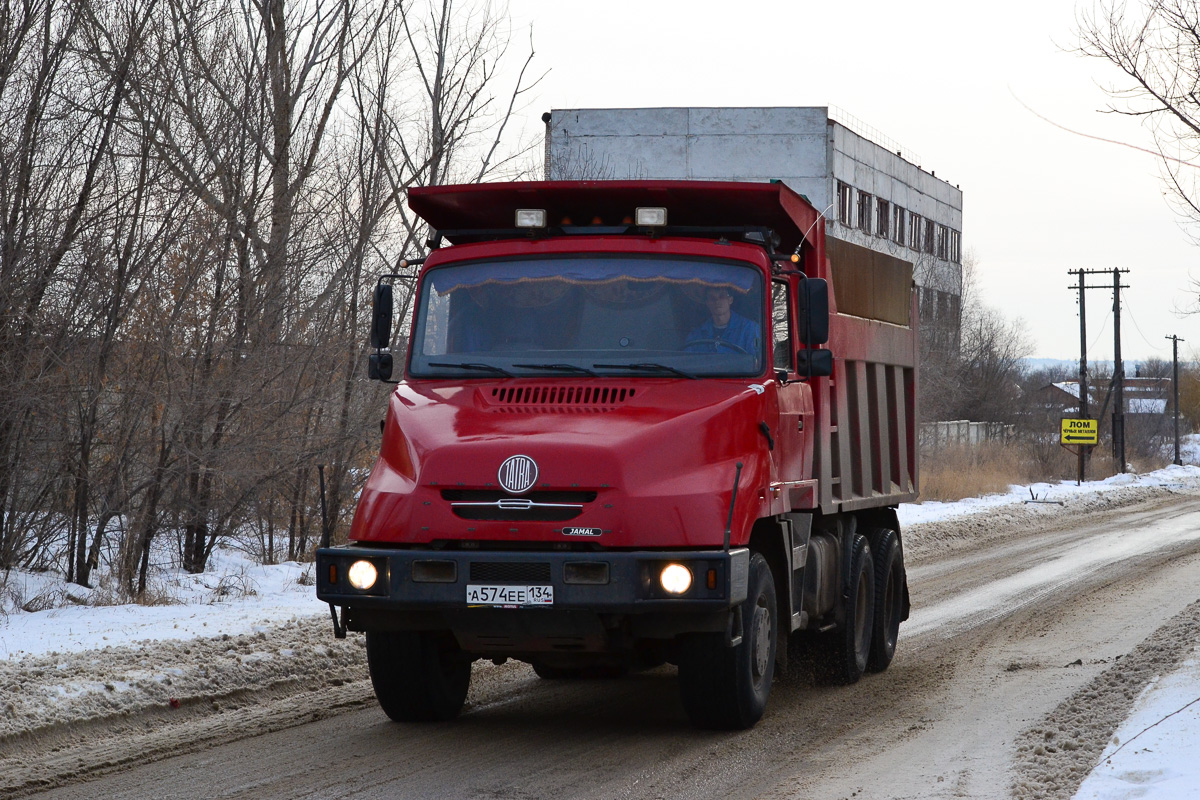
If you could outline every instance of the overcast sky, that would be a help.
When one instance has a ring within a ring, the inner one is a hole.
[[[1200,247],[1192,243],[1166,199],[1155,157],[1066,133],[1039,119],[1017,101],[1071,129],[1151,147],[1150,135],[1133,120],[1100,113],[1109,100],[1101,87],[1121,78],[1108,64],[1074,54],[1076,9],[1090,6],[1090,0],[1016,0],[989,4],[929,0],[833,2],[798,0],[609,0],[590,4],[558,0],[509,0],[515,39],[524,40],[532,23],[537,64],[550,71],[524,112],[528,134],[540,136],[540,114],[553,108],[692,106],[837,106],[885,134],[964,192],[964,249],[978,260],[978,285],[986,302],[1025,325],[1037,357],[1079,359],[1078,309],[1068,270],[1126,268],[1122,343],[1125,359],[1171,358],[1169,334],[1182,336],[1181,357],[1200,351],[1200,317],[1175,313],[1193,303],[1192,279],[1200,280]],[[1110,359],[1113,353],[1112,292],[1088,291],[1089,359]]]

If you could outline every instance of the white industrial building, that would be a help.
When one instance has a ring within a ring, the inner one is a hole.
[[[826,216],[828,236],[862,245],[912,263],[920,294],[921,316],[928,335],[938,330],[952,342],[957,339],[962,289],[962,191],[923,167],[921,159],[838,110],[824,107],[556,109],[546,115],[545,164],[547,180],[596,179],[654,179],[744,181],[780,180],[804,196]]]

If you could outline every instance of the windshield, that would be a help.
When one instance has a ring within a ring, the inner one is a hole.
[[[731,262],[661,257],[596,256],[476,262],[431,270],[424,281],[413,338],[410,373],[423,377],[472,376],[593,375],[709,377],[758,375],[764,364],[762,276],[756,268]]]

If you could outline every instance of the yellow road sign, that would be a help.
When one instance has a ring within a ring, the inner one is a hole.
[[[1098,443],[1098,421],[1093,419],[1077,419],[1063,418],[1061,422],[1061,444],[1081,444],[1094,445]]]

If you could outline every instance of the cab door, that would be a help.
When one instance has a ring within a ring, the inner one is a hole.
[[[774,427],[776,444],[773,459],[776,469],[776,481],[784,485],[804,480],[807,476],[804,463],[804,446],[812,415],[811,391],[807,383],[800,381],[796,368],[796,355],[798,340],[795,334],[797,321],[793,300],[795,294],[787,278],[778,278],[772,281],[771,294],[773,345],[772,350],[774,367],[778,384],[779,419]]]

